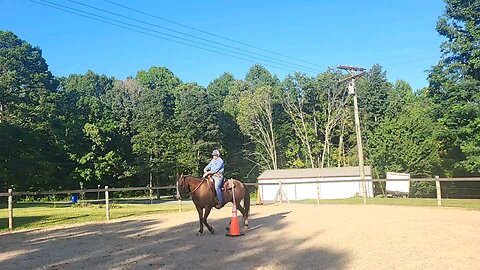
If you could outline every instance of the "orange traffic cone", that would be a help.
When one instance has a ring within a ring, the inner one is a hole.
[[[244,234],[240,232],[239,223],[237,214],[237,210],[234,202],[232,212],[232,219],[231,217],[229,232],[225,235],[232,237],[243,236]]]

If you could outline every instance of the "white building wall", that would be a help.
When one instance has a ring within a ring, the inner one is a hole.
[[[331,178],[319,178],[297,179],[286,179],[264,180],[258,180],[259,184],[268,183],[273,183],[276,185],[260,185],[260,194],[263,201],[274,201],[279,189],[279,182],[282,181],[282,189],[289,200],[318,199],[317,187],[319,185],[320,199],[338,199],[354,197],[357,194],[361,196],[363,195],[360,177],[333,177]],[[371,181],[367,181],[367,197],[373,197],[373,185]],[[315,182],[317,181],[354,180],[358,180],[359,181],[347,182],[321,183],[317,185]],[[313,182],[310,184],[287,184],[290,183],[294,183],[296,182]],[[372,179],[368,175],[367,180]]]

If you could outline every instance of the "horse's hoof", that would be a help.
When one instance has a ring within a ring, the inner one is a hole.
[[[203,232],[197,232],[196,236],[202,236],[203,234]]]
[[[212,228],[210,231],[211,234],[214,234],[215,230]]]
[[[226,227],[225,230],[229,231],[231,229],[228,227]]]

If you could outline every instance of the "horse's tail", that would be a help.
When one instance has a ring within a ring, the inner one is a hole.
[[[250,193],[248,187],[248,186],[243,183],[242,183],[244,187],[245,191],[244,200],[244,206],[247,218],[248,218],[250,209]]]

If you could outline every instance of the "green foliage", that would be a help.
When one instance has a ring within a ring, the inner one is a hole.
[[[429,111],[429,107],[425,103],[420,101],[414,103],[410,103],[408,107],[404,108],[402,112],[381,122],[369,138],[368,149],[369,160],[374,169],[378,171],[381,176],[385,176],[387,171],[409,173],[414,177],[427,177],[431,176],[440,162],[439,153],[439,145],[435,138],[437,129]]]
[[[144,88],[152,90],[157,89],[167,91],[171,91],[181,84],[180,79],[173,74],[170,70],[164,67],[152,67],[147,71],[142,70],[137,72],[137,79]]]
[[[352,101],[340,80],[343,76],[339,71],[331,70],[313,76],[297,73],[287,76],[282,82],[262,65],[253,65],[243,80],[236,80],[231,73],[224,73],[205,88],[193,83],[186,84],[164,66],[137,71],[136,77],[121,81],[91,71],[62,78],[53,77],[38,47],[33,47],[10,32],[0,31],[0,175],[0,191],[10,187],[19,190],[77,188],[80,181],[88,188],[99,184],[113,186],[146,186],[151,178],[155,185],[171,184],[178,173],[199,174],[209,159],[212,149],[219,148],[226,163],[226,176],[254,182],[259,173],[265,169],[353,166],[358,164]],[[367,166],[372,164],[376,177],[384,176],[387,171],[408,172],[415,176],[430,176],[437,174],[452,176],[477,175],[480,171],[480,107],[478,2],[448,0],[446,13],[439,19],[437,30],[448,39],[442,46],[443,58],[429,73],[430,87],[416,92],[405,81],[389,82],[381,65],[374,65],[363,78],[356,80]],[[412,187],[416,195],[428,194],[434,191],[432,184],[421,182]]]
[[[376,63],[359,82],[357,88],[359,104],[359,108],[362,118],[362,126],[366,127],[366,133],[371,132],[381,121],[384,117],[387,105],[387,99],[391,90],[392,92],[392,85],[386,80],[386,72],[382,70],[382,66]]]
[[[208,86],[206,90],[211,99],[211,106],[215,106],[214,107],[219,109],[223,107],[224,100],[229,94],[232,84],[235,80],[233,75],[227,72],[223,74],[218,78],[212,81]]]
[[[218,108],[214,106],[206,92],[205,89],[195,84],[181,85],[176,90],[175,109],[175,113],[174,117],[175,121],[177,140],[179,146],[177,158],[179,167],[183,167],[187,171],[194,174],[200,174],[203,170],[204,164],[208,163],[211,151],[216,148],[221,148],[220,142],[221,134],[219,129]]]
[[[256,85],[263,86],[268,86],[273,87],[278,86],[280,82],[276,76],[272,76],[272,74],[264,67],[260,65],[256,64],[257,65],[252,66],[249,71],[246,75],[245,81],[253,85],[258,86]]]
[[[5,31],[0,31],[0,120],[11,120],[24,123],[32,123],[40,116],[48,98],[48,94],[56,89],[57,82],[49,71],[45,60],[43,59],[41,50],[37,47],[33,47],[25,41],[19,39],[16,35],[11,32]]]
[[[446,175],[455,176],[477,175],[480,171],[480,143],[479,139],[480,107],[480,61],[480,26],[478,20],[480,16],[480,2],[474,1],[446,0],[447,7],[445,12],[439,19],[437,25],[437,31],[448,40],[441,44],[442,57],[438,63],[433,67],[429,75],[430,87],[427,91],[428,96],[437,104],[436,111],[436,119],[441,128],[438,138],[442,145],[442,156]]]
[[[176,153],[175,136],[173,118],[173,99],[172,95],[164,91],[154,90],[146,90],[143,95],[139,98],[138,102],[134,109],[132,127],[135,133],[132,138],[132,151],[142,159],[138,169],[143,170],[151,171],[158,175],[175,175],[173,170],[175,162],[174,158]]]
[[[133,176],[133,167],[126,162],[131,156],[128,127],[122,126],[120,119],[121,113],[127,110],[127,114],[131,113],[131,107],[124,108],[122,104],[114,103],[123,96],[114,93],[123,89],[118,86],[114,89],[114,79],[89,71],[84,75],[72,75],[61,80],[62,92],[69,106],[65,112],[66,126],[70,133],[66,140],[68,147],[70,158],[78,164],[75,169],[75,173],[79,176],[78,181],[94,181],[103,185],[114,184],[118,180]],[[131,117],[122,121],[130,121]],[[126,136],[128,140],[121,140]]]

